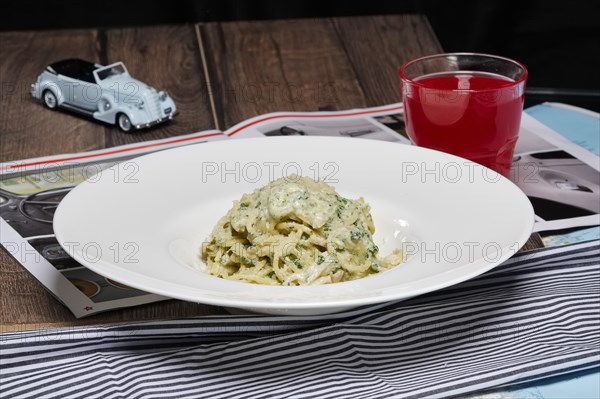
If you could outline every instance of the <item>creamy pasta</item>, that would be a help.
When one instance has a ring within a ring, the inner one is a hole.
[[[208,266],[208,273],[222,278],[260,284],[281,285],[299,285],[322,284],[353,280],[386,270],[402,262],[402,252],[397,250],[385,258],[378,257],[379,248],[373,242],[374,227],[369,206],[362,198],[351,200],[339,196],[332,187],[323,182],[297,176],[289,176],[274,181],[250,194],[244,194],[219,221],[202,247],[202,258]]]

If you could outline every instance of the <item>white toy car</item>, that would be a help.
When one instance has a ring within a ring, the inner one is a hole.
[[[120,62],[105,66],[78,59],[67,59],[49,65],[38,77],[36,83],[32,84],[31,93],[33,97],[41,100],[48,108],[53,109],[59,107],[85,114],[97,120],[117,125],[122,131],[126,132],[151,126],[172,119],[176,112],[176,107],[172,99],[163,91],[158,92],[153,88],[130,76],[124,64]]]

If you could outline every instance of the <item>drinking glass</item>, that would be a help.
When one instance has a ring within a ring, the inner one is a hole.
[[[514,149],[518,136],[523,103],[527,70],[523,65],[510,59],[493,55],[472,53],[447,53],[417,58],[402,65],[399,69],[407,133],[414,144],[453,154],[478,163],[508,177],[510,170]]]

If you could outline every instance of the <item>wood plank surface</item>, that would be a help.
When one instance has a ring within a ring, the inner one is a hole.
[[[182,318],[227,313],[221,308],[213,306],[175,300],[169,300],[145,305],[110,311],[94,315],[81,319],[76,319],[69,310],[57,301],[48,291],[3,249],[0,252],[0,332],[52,327],[73,326],[139,321]]]
[[[1,85],[0,106],[2,116],[0,120],[0,162],[64,153],[88,151],[105,147],[105,128],[84,118],[67,112],[47,110],[41,101],[33,99],[30,94],[30,87],[47,65],[58,60],[76,57],[84,58],[93,62],[99,62],[97,33],[93,30],[71,30],[73,31],[31,32],[0,32],[0,81]]]
[[[111,145],[117,145],[163,138],[211,129],[215,127],[207,92],[198,44],[193,25],[184,25],[180,26],[156,26],[139,28],[113,29],[100,32],[105,47],[100,50],[103,62],[111,62],[123,61],[133,77],[159,90],[165,90],[173,99],[177,107],[178,113],[172,121],[139,131],[127,134],[116,128],[108,129],[107,142]]]
[[[0,46],[2,94],[0,105],[3,109],[0,121],[0,153],[2,162],[46,155],[87,151],[128,143],[173,136],[214,128],[214,120],[210,109],[197,40],[192,25],[122,29],[28,32],[0,32]],[[126,134],[113,127],[67,112],[46,110],[42,103],[30,97],[29,87],[48,64],[63,59],[76,57],[103,64],[121,60],[127,65],[133,77],[172,94],[180,112],[172,122],[139,132]],[[3,248],[0,252],[0,331],[72,325],[80,325],[166,318],[181,318],[225,312],[221,308],[173,300],[103,313],[78,320],[17,262]]]
[[[411,59],[421,56],[439,53],[443,51],[441,46],[429,24],[426,17],[419,15],[395,15],[393,16],[376,16],[365,19],[358,17],[338,18],[334,20],[335,26],[359,81],[366,100],[367,106],[378,106],[401,101],[401,97],[398,73],[399,66]]]
[[[250,117],[273,111],[317,111],[321,109],[341,109],[366,106],[363,93],[332,21],[327,19],[308,19],[303,20],[234,22],[224,24],[212,23],[201,25],[202,42],[208,63],[211,86],[215,95],[216,109],[221,125],[227,128]]]

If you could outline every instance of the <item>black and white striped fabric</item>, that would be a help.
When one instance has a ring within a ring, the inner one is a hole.
[[[229,316],[160,322],[6,333],[1,335],[1,398],[171,398],[376,398],[449,397],[600,366],[600,243],[596,241],[561,248],[532,251],[515,257],[483,276],[450,288],[407,301],[366,307],[334,315],[309,317]]]

